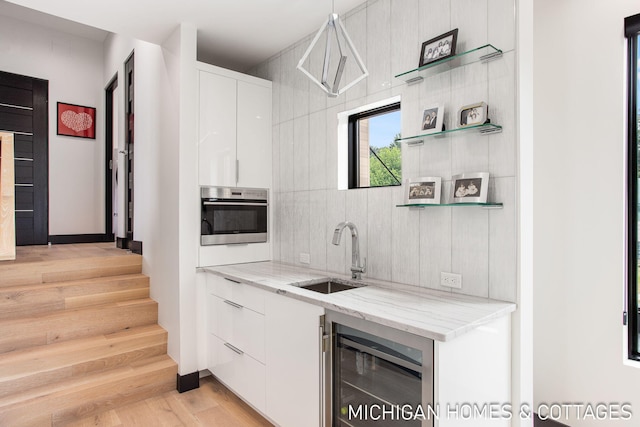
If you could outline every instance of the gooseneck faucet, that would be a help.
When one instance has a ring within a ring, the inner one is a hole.
[[[361,266],[360,262],[359,241],[357,228],[354,223],[348,222],[342,222],[337,225],[334,231],[332,242],[333,245],[339,245],[341,238],[342,232],[346,226],[350,229],[352,238],[352,263],[351,270],[353,279],[361,279],[361,274],[366,272],[366,259],[365,257],[364,262]]]

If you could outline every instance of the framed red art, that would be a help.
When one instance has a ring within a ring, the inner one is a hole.
[[[57,134],[67,136],[95,139],[95,125],[96,109],[94,108],[59,102],[57,104]]]

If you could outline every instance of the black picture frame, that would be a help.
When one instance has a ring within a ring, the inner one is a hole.
[[[419,67],[422,67],[428,64],[452,57],[456,54],[456,49],[458,29],[455,29],[424,42],[422,45],[419,63]],[[432,53],[436,49],[440,50],[437,55]],[[449,48],[445,47],[448,43]]]

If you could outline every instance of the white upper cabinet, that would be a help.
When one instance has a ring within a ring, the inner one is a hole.
[[[199,76],[199,185],[236,186],[236,135],[237,83],[235,79],[201,71]]]
[[[202,64],[199,68],[199,122],[198,129],[199,141],[199,185],[270,188],[272,167],[271,162],[271,150],[272,125],[271,121],[272,95],[271,82],[220,68]]]
[[[272,104],[272,92],[270,88],[238,80],[237,91],[238,95],[237,100],[237,153],[238,179],[237,186],[242,187],[256,187],[260,188],[271,187],[272,167],[272,146],[271,142],[272,128],[272,118],[271,114]]]

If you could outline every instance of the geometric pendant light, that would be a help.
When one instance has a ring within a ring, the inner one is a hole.
[[[320,28],[307,50],[296,67],[306,75],[317,85],[331,97],[336,97],[344,92],[368,76],[368,72],[365,65],[356,50],[337,13],[332,13]],[[321,38],[325,41],[324,58],[322,69],[315,70],[316,76],[304,67],[304,63],[318,43]],[[347,62],[354,63],[359,67],[360,75],[349,83],[343,83],[343,76]]]

